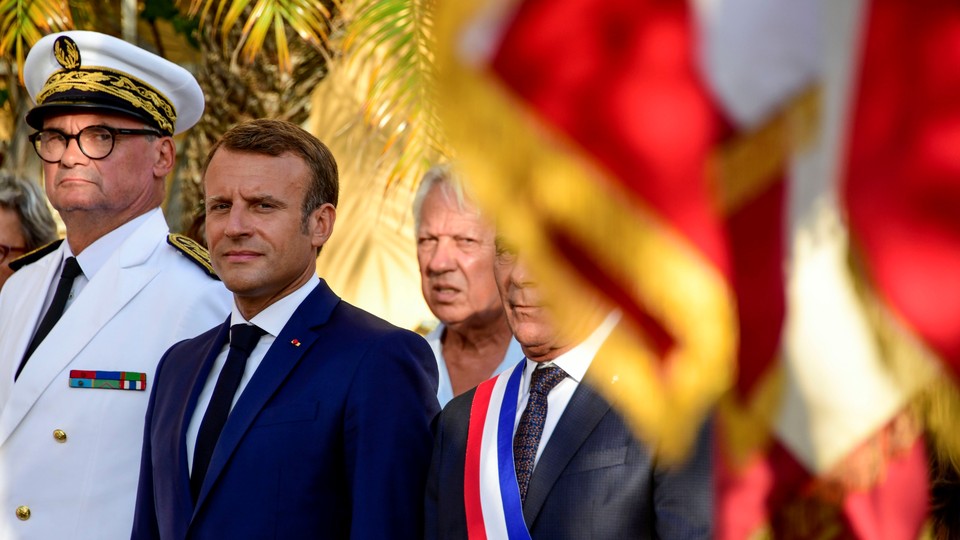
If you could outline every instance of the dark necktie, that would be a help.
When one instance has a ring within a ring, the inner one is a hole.
[[[230,346],[226,361],[216,383],[212,396],[203,417],[198,434],[195,448],[191,478],[191,491],[196,502],[215,447],[231,409],[232,403],[243,374],[248,357],[265,331],[254,325],[239,324],[231,326]]]
[[[535,369],[532,375],[528,402],[519,422],[513,441],[513,450],[516,472],[520,492],[521,504],[525,501],[528,485],[534,466],[537,451],[543,430],[548,408],[547,396],[552,389],[567,376],[561,368],[554,366]]]
[[[61,317],[65,309],[75,278],[82,274],[81,268],[75,257],[70,257],[66,260],[52,301],[21,361],[15,375],[15,380],[18,378],[29,358]]]

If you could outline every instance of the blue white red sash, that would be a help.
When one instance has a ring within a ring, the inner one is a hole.
[[[526,358],[513,369],[502,373],[478,386],[473,400],[468,431],[464,477],[464,498],[469,540],[501,539],[518,540],[530,540],[530,535],[524,522],[513,456],[513,433],[521,381]]]

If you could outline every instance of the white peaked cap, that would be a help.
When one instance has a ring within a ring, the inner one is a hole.
[[[84,109],[123,113],[144,120],[166,134],[177,134],[193,126],[201,117],[204,107],[204,96],[194,76],[184,68],[161,57],[115,37],[91,31],[70,31],[44,36],[30,49],[24,64],[24,78],[27,91],[36,106],[26,114],[27,124],[41,130],[46,115],[73,112]]]

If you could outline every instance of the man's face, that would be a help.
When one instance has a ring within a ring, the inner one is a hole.
[[[25,238],[23,237],[20,219],[16,211],[8,208],[0,207],[0,244],[16,248],[25,248]],[[0,265],[0,288],[13,272],[9,267],[9,262],[22,255],[24,251],[10,252]]]
[[[417,233],[417,250],[423,296],[434,315],[447,326],[482,324],[501,316],[502,311],[492,270],[495,256],[494,235],[492,228],[483,221],[474,207],[467,205],[463,209],[459,209],[455,196],[441,183],[432,187],[422,202],[420,223]]]
[[[274,156],[232,151],[222,148],[215,153],[204,176],[206,218],[205,229],[213,266],[228,289],[234,293],[239,307],[245,316],[250,317],[315,277],[315,262],[318,248],[326,241],[332,231],[335,212],[332,205],[326,204],[311,213],[304,225],[302,207],[310,176],[308,166],[300,157],[290,153]]]
[[[100,225],[111,229],[160,205],[164,196],[163,177],[173,165],[173,155],[163,155],[173,146],[168,138],[124,135],[117,135],[112,152],[104,159],[92,160],[82,153],[75,139],[70,140],[59,163],[43,163],[46,192],[53,206],[64,216],[73,212],[86,212],[102,216]],[[72,136],[85,127],[97,125],[118,128],[143,129],[144,123],[123,115],[101,114],[61,114],[47,117],[44,121],[44,129],[57,129]],[[170,145],[165,151],[164,144]]]
[[[542,362],[551,360],[570,349],[573,344],[562,336],[553,315],[547,303],[541,295],[541,289],[530,274],[526,266],[515,253],[500,246],[497,251],[494,272],[498,289],[505,311],[508,324],[527,358],[533,361]]]

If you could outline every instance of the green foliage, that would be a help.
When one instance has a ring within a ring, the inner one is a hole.
[[[248,14],[242,25],[241,35],[237,47],[237,52],[244,62],[250,63],[256,58],[269,34],[273,32],[277,61],[282,73],[289,73],[293,70],[287,33],[288,28],[298,37],[323,52],[328,44],[330,23],[334,15],[326,4],[317,0],[212,0],[178,0],[178,6],[188,5],[187,12],[192,16],[199,16],[201,27],[210,24],[219,29],[221,37],[225,43],[231,29],[240,23],[244,13]]]
[[[168,21],[177,33],[184,36],[190,45],[195,48],[199,49],[199,42],[197,38],[197,33],[199,22],[197,17],[187,15],[178,8],[173,0],[147,0],[143,1],[143,8],[140,14],[140,18],[154,24],[158,20],[164,20]]]
[[[22,82],[22,67],[26,53],[33,44],[46,34],[72,28],[73,24],[71,12],[68,4],[61,0],[0,0],[0,56],[15,62],[18,67],[20,79]]]

